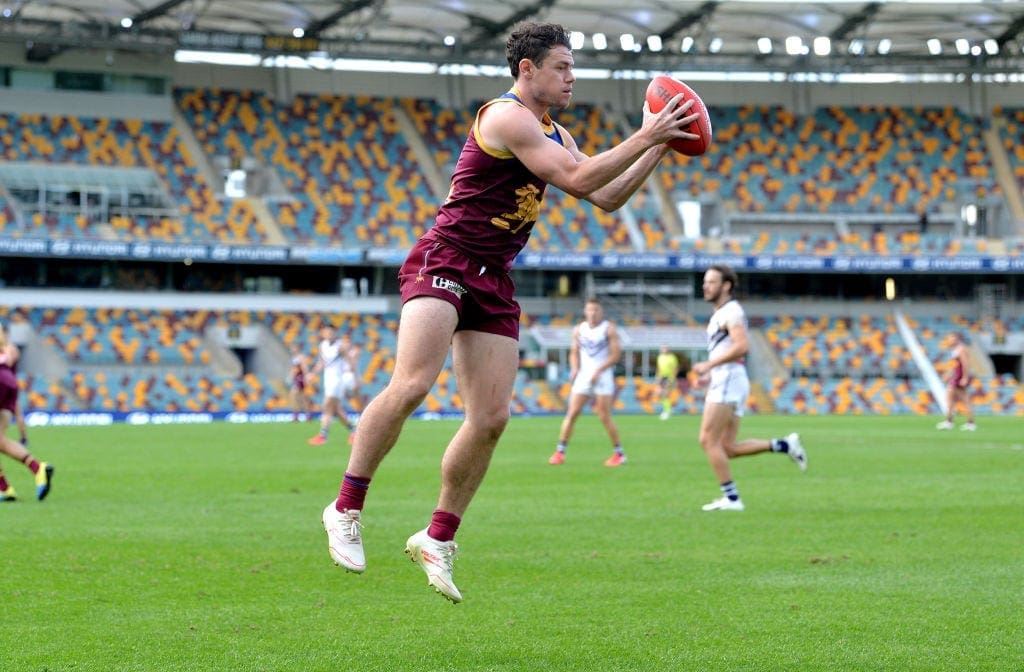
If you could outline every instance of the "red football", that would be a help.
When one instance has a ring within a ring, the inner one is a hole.
[[[712,135],[711,121],[706,107],[701,99],[694,90],[684,83],[665,75],[654,77],[646,91],[646,99],[652,112],[658,113],[676,95],[682,92],[684,96],[680,104],[690,99],[696,101],[690,110],[690,114],[695,112],[700,115],[697,120],[690,124],[686,131],[700,136],[700,140],[673,140],[667,143],[672,149],[689,156],[698,156],[706,152],[711,143]]]

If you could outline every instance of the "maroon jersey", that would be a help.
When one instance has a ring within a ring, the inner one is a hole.
[[[516,256],[526,245],[533,226],[536,221],[547,183],[533,174],[510,152],[487,147],[482,143],[478,130],[480,113],[488,107],[497,104],[523,105],[513,90],[486,103],[481,107],[456,165],[449,194],[439,210],[435,225],[422,238],[442,242],[485,265],[509,270]],[[563,146],[562,137],[546,113],[539,123],[547,136]]]

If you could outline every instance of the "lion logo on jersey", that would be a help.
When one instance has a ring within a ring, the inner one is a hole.
[[[537,220],[540,208],[539,190],[534,184],[528,184],[516,190],[517,200],[517,211],[513,213],[507,213],[491,219],[491,223],[501,229],[507,230],[514,234],[519,233],[524,227],[533,225]]]

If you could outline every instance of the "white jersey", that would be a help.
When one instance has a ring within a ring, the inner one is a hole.
[[[593,381],[594,372],[611,356],[611,346],[609,332],[611,324],[607,319],[592,327],[585,321],[578,326],[576,337],[579,359],[579,368],[572,387],[572,393],[594,395],[612,395],[614,391],[614,375],[611,367],[600,372],[597,382]]]
[[[323,340],[319,347],[319,354],[323,369],[323,390],[325,399],[330,398],[342,398],[349,392],[355,388],[355,374],[350,360],[352,352],[341,352],[341,339],[338,340]]]
[[[732,405],[737,415],[742,417],[749,394],[749,380],[743,359],[718,365],[711,369],[711,378],[706,395],[706,401]],[[733,299],[720,306],[712,315],[707,326],[709,360],[727,351],[734,343],[729,330],[736,325],[746,327],[747,323],[745,312],[739,302]]]
[[[325,375],[335,375],[339,376],[346,371],[351,371],[351,366],[345,354],[340,352],[341,340],[324,340],[320,341],[319,350],[319,356],[322,363]]]

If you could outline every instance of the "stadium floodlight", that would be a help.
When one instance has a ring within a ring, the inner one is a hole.
[[[960,37],[955,40],[954,45],[956,49],[958,54],[962,55],[966,55],[970,53],[970,45],[969,41],[965,38]]]
[[[877,53],[880,55],[886,55],[890,53],[892,45],[892,40],[888,38],[884,38],[879,41],[877,48]]]
[[[596,50],[602,51],[607,48],[607,38],[605,34],[600,32],[594,34],[592,38],[593,45]]]
[[[813,50],[816,56],[828,56],[831,52],[831,41],[829,37],[825,36],[819,36],[814,38],[813,43]]]
[[[126,29],[130,29],[133,24],[133,18],[126,16],[121,19],[120,24],[122,28]]]
[[[927,40],[927,47],[930,54],[934,56],[942,55],[942,46],[941,41],[937,38],[931,38]]]
[[[636,43],[635,38],[632,34],[626,34],[620,35],[620,46],[622,50],[628,52],[633,51]]]
[[[709,52],[714,54],[720,52],[724,44],[722,38],[718,37],[714,37],[710,42],[708,48]]]
[[[577,31],[570,31],[570,47],[574,50],[579,50],[583,48],[585,43],[585,37],[584,33]]]
[[[989,38],[984,41],[984,48],[987,54],[993,56],[999,54],[1000,48],[998,43],[995,39]]]
[[[772,41],[769,37],[760,37],[757,41],[757,47],[758,53],[765,55],[771,54],[773,50],[773,46]]]
[[[693,50],[695,43],[694,37],[689,36],[685,36],[682,40],[680,46],[680,51],[683,53],[687,53]]]
[[[301,27],[297,27],[292,30],[292,35],[296,38],[302,38],[305,34],[305,30]]]
[[[802,39],[798,36],[790,36],[786,38],[785,43],[786,53],[793,56],[805,53],[805,48]]]
[[[850,41],[848,48],[849,53],[856,56],[859,56],[863,54],[865,50],[863,40],[859,39],[854,39]]]
[[[652,52],[660,52],[663,47],[662,38],[658,35],[649,35],[647,38],[647,45],[648,49]]]
[[[456,41],[456,37],[449,34],[444,37],[443,42],[445,46],[451,47],[455,45]]]

